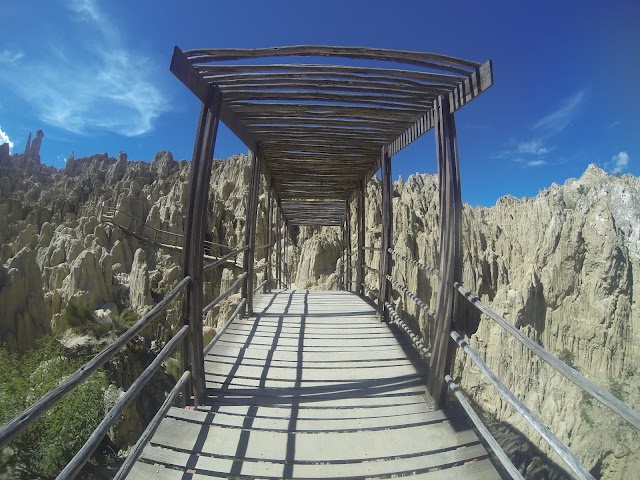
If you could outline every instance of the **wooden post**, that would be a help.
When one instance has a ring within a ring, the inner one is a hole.
[[[267,225],[267,233],[266,237],[268,246],[267,251],[266,282],[264,292],[267,293],[271,293],[272,285],[272,262],[273,240],[273,192],[272,188],[268,188],[267,214],[268,218]]]
[[[381,321],[389,319],[385,312],[384,302],[389,301],[391,297],[386,276],[391,274],[392,266],[392,259],[391,255],[388,251],[391,246],[393,235],[392,194],[392,180],[391,159],[387,147],[383,147],[381,151],[382,195],[382,226],[380,262],[378,313]]]
[[[427,388],[436,408],[441,408],[446,404],[447,386],[444,378],[450,371],[455,350],[450,337],[450,332],[456,310],[457,297],[453,283],[462,279],[462,240],[461,236],[462,218],[462,208],[457,139],[454,114],[450,113],[449,96],[443,95],[436,100],[434,119],[439,182],[440,254],[440,280],[437,301],[437,312],[432,354]]]
[[[257,211],[259,195],[261,166],[261,146],[257,145],[256,152],[252,152],[250,156],[252,161],[252,173],[247,200],[247,216],[245,228],[245,241],[249,248],[243,258],[243,270],[248,273],[243,285],[243,296],[246,300],[246,312],[249,316],[253,315],[254,264],[255,260],[255,251],[257,224]]]
[[[357,208],[358,230],[358,264],[356,280],[356,290],[360,296],[364,296],[365,292],[362,284],[364,281],[365,276],[364,269],[364,263],[365,253],[364,249],[365,243],[365,213],[364,190],[365,189],[364,182],[362,182],[357,194]]]
[[[208,197],[214,149],[221,103],[220,89],[210,85],[206,103],[202,103],[191,165],[189,192],[186,208],[186,225],[184,238],[182,259],[183,277],[190,276],[192,280],[186,290],[183,301],[182,312],[183,323],[189,326],[189,334],[183,348],[182,356],[183,370],[191,370],[192,375],[191,388],[196,406],[204,402],[205,388],[203,347],[203,259]]]
[[[282,288],[281,269],[282,258],[281,257],[281,218],[280,207],[278,203],[276,203],[276,226],[275,230],[276,236],[276,280],[277,288]]]
[[[346,262],[347,260],[346,269],[346,291],[352,291],[352,259],[351,236],[351,205],[349,200],[347,200],[345,213],[346,219],[346,229],[345,233],[346,239]]]
[[[341,231],[342,236],[341,247],[340,275],[339,290],[345,290],[345,256],[346,258],[345,251],[345,232],[346,228],[345,225],[346,219],[343,223]]]

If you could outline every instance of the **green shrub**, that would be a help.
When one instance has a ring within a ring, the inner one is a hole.
[[[625,402],[626,398],[626,393],[623,389],[627,386],[624,382],[614,379],[609,379],[609,389],[612,394],[621,401]]]
[[[560,360],[568,366],[577,370],[577,366],[575,364],[575,355],[569,350],[565,348],[559,353],[558,358]]]
[[[140,316],[137,312],[129,308],[125,308],[120,314],[112,319],[112,324],[117,333],[122,333],[130,328],[133,324],[139,320]]]
[[[99,369],[84,383],[73,390],[63,400],[16,438],[0,454],[0,478],[7,474],[9,478],[49,478],[58,474],[63,467],[78,451],[103,417],[103,393],[107,386],[105,373]],[[46,337],[38,342],[37,347],[20,356],[9,353],[4,348],[0,348],[0,424],[4,424],[38,399],[81,365],[86,359],[71,360],[65,356],[63,348],[54,337]]]

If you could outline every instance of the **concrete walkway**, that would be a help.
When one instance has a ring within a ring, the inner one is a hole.
[[[355,479],[403,477],[438,479],[489,479],[500,478],[478,438],[460,412],[454,409],[434,412],[429,410],[424,402],[425,367],[405,337],[390,326],[379,323],[372,307],[353,293],[294,290],[256,296],[256,317],[233,322],[205,359],[208,401],[206,406],[195,409],[172,408],[129,476],[133,479],[284,478],[328,478]]]

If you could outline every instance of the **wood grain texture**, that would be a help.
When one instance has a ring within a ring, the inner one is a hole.
[[[460,411],[453,409],[431,412],[424,401],[424,363],[394,325],[379,324],[373,307],[353,293],[295,290],[255,296],[256,317],[234,320],[207,356],[207,377],[211,403],[193,410],[171,408],[135,467],[154,465],[158,471],[144,474],[159,475],[168,470],[197,478],[325,478],[356,479],[424,475],[428,478],[501,478],[491,464],[486,451]]]
[[[456,297],[453,285],[462,275],[462,207],[456,130],[454,114],[450,113],[448,96],[440,96],[437,102],[435,116],[436,153],[438,165],[439,193],[440,245],[439,249],[440,259],[440,281],[438,285],[435,330],[433,342],[428,389],[436,408],[442,408],[446,402],[447,386],[444,378],[449,372],[453,351],[449,334],[454,322]]]

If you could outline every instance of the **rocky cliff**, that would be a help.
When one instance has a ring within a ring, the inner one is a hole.
[[[159,152],[151,163],[129,161],[123,153],[117,159],[103,155],[71,160],[59,171],[18,155],[5,158],[0,165],[0,342],[19,352],[29,347],[38,336],[65,329],[65,310],[70,303],[88,308],[107,318],[116,317],[128,308],[143,313],[175,285],[180,276],[180,252],[144,243],[135,234],[134,217],[157,229],[182,235],[189,164],[175,161],[169,152]],[[632,405],[640,405],[640,383],[637,379],[638,352],[638,310],[634,299],[639,287],[634,275],[640,260],[640,180],[629,175],[614,177],[591,165],[581,178],[548,188],[532,199],[502,198],[493,208],[464,208],[464,284],[487,304],[557,356]],[[640,463],[637,434],[528,352],[485,317],[470,342],[500,376],[580,457],[601,478],[629,478]],[[394,243],[396,250],[434,266],[438,264],[437,179],[429,175],[415,175],[394,185]],[[233,246],[243,243],[245,204],[249,174],[247,157],[240,155],[214,164],[208,212],[207,240]],[[341,233],[335,228],[292,228],[285,257],[294,284],[300,288],[337,288],[341,257]],[[464,389],[494,422],[522,432],[546,452],[546,448],[465,358],[458,354],[454,371]],[[393,275],[434,308],[437,279],[397,259]],[[376,178],[367,185],[366,210],[366,246],[380,245],[380,188]],[[428,345],[432,325],[411,300],[395,292],[394,301],[411,326],[422,333]],[[213,272],[206,277],[205,292],[210,299],[229,286],[237,273],[231,267]],[[179,306],[175,304],[147,335],[160,340],[167,338],[179,323]],[[236,296],[205,318],[209,338],[233,307]],[[129,231],[97,220],[101,203],[119,207],[117,224],[130,226]],[[265,243],[266,214],[262,189],[257,244]],[[377,268],[379,257],[376,251],[365,252],[365,263]],[[376,275],[367,271],[366,283],[377,289]],[[353,245],[356,233],[355,215],[352,219]]]

